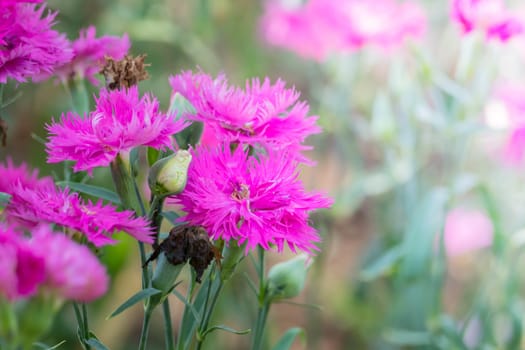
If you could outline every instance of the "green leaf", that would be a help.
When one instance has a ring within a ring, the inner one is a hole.
[[[65,343],[66,343],[66,340],[64,340],[53,346],[49,346],[46,344],[38,342],[34,343],[33,342],[33,346],[38,348],[48,350],[52,350],[56,349]]]
[[[9,203],[11,198],[11,195],[7,193],[1,192],[0,193],[0,211],[6,207]]]
[[[109,350],[109,348],[107,347],[95,337],[90,337],[85,343],[90,346],[94,348],[96,350]]]
[[[154,288],[147,288],[138,292],[131,297],[116,309],[112,314],[108,316],[108,319],[113,317],[119,314],[130,307],[139,302],[142,300],[154,295],[161,293],[161,291]]]
[[[290,349],[297,336],[300,336],[304,342],[305,332],[303,329],[298,327],[294,327],[286,331],[284,335],[283,335],[272,349],[273,350],[286,350]]]
[[[360,279],[365,282],[373,280],[383,275],[390,270],[399,262],[403,255],[403,248],[400,244],[390,249],[376,260],[367,266],[361,271],[360,275]]]
[[[437,188],[427,193],[427,194],[413,206],[402,245],[404,255],[400,272],[401,276],[411,278],[417,276],[427,275],[430,267],[430,262],[433,256],[433,252],[436,241],[436,234],[442,230],[445,214],[445,207],[449,198],[449,194],[445,189]]]
[[[216,325],[218,326],[213,326],[209,328],[202,333],[201,338],[203,338],[208,334],[216,330],[222,330],[231,333],[241,335],[243,335],[251,332],[251,329],[241,330],[236,330],[230,327],[223,325]]]
[[[99,198],[109,201],[119,206],[121,203],[120,199],[116,193],[102,187],[80,183],[65,181],[61,181],[56,184],[62,187],[68,187],[73,190],[87,194]]]

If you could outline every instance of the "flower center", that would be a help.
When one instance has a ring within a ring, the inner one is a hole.
[[[244,184],[239,184],[235,190],[233,191],[231,195],[232,199],[233,199],[240,202],[241,201],[245,199],[249,198],[250,193],[248,185]]]

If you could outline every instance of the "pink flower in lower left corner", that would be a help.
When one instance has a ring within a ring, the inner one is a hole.
[[[106,270],[94,254],[88,248],[73,241],[63,234],[50,232],[46,227],[38,227],[32,234],[32,238],[30,242],[34,251],[41,253],[45,258],[45,266],[46,278],[43,282],[44,285],[63,299],[85,302],[91,301],[105,294],[108,288],[109,280]]]
[[[175,120],[175,116],[161,112],[157,100],[151,94],[146,94],[140,99],[137,86],[133,86],[128,89],[115,90],[111,91],[102,90],[96,101],[96,109],[84,117],[71,113],[62,116],[60,122],[54,122],[46,127],[50,134],[46,147],[48,154],[48,162],[53,163],[70,160],[75,162],[73,168],[76,172],[84,170],[91,171],[94,167],[107,166],[122,152],[127,152],[138,146],[148,146],[158,149],[174,148],[172,135],[184,129],[188,124],[182,120]]]

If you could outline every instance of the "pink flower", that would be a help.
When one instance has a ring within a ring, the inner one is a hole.
[[[38,6],[31,4],[18,4],[11,1],[0,3],[0,17],[3,21],[0,25],[0,43],[3,47],[0,51],[0,83],[6,83],[8,79],[13,79],[23,83],[28,78],[47,73],[51,73],[55,67],[70,61],[72,53],[67,40],[63,34],[51,29],[56,13],[49,13],[42,18],[46,6]]]
[[[239,245],[246,243],[246,252],[258,246],[268,249],[274,246],[281,252],[286,243],[293,252],[297,249],[310,253],[319,249],[314,245],[321,240],[314,228],[309,226],[308,213],[316,209],[330,207],[331,200],[318,193],[307,193],[297,178],[296,163],[284,153],[271,153],[267,156],[251,157],[240,147],[231,153],[228,145],[213,149],[201,148],[193,151],[193,159],[189,167],[188,180],[185,190],[179,195],[175,196],[175,202],[181,205],[186,214],[181,220],[204,227],[213,239],[234,240]]]
[[[511,38],[524,32],[525,28],[525,22],[517,16],[513,15],[505,6],[503,0],[452,0],[451,5],[451,15],[453,20],[457,22],[466,34],[474,30],[480,30],[485,33],[487,38],[496,38],[502,41],[506,41]]]
[[[147,221],[143,218],[135,218],[132,212],[128,211],[119,212],[112,205],[105,205],[100,201],[96,203],[82,200],[77,193],[73,193],[68,189],[58,189],[49,178],[40,179],[36,178],[36,172],[30,173],[25,165],[15,168],[10,161],[7,167],[0,165],[0,191],[7,193],[12,196],[4,214],[8,222],[27,228],[33,228],[42,223],[51,223],[60,225],[74,232],[79,232],[85,235],[96,247],[116,242],[110,237],[114,233],[123,230],[138,240],[148,243],[152,242],[151,230]]]
[[[76,243],[66,236],[58,233],[51,233],[47,227],[40,227],[33,231],[33,236],[30,242],[34,251],[39,253],[45,257],[45,266],[46,278],[44,282],[44,286],[50,289],[59,296],[64,299],[86,302],[92,301],[105,294],[108,288],[109,278],[104,267],[97,258],[87,247]]]
[[[295,159],[306,160],[299,152],[311,148],[302,144],[308,136],[320,132],[320,128],[316,124],[317,116],[308,116],[308,103],[298,101],[299,93],[294,89],[286,89],[283,80],[278,80],[272,85],[267,77],[262,83],[257,78],[247,82],[245,89],[229,85],[224,75],[219,75],[215,80],[203,72],[195,73],[187,71],[169,79],[174,93],[180,93],[195,107],[196,113],[186,113],[185,117],[195,120],[204,122],[207,132],[213,132],[218,142],[239,143],[262,148],[267,151],[272,150],[287,151]]]
[[[10,300],[31,296],[36,293],[39,286],[45,279],[45,261],[43,257],[33,251],[27,241],[17,232],[10,227],[4,225],[0,225],[0,253],[2,266],[0,273],[0,294]]]
[[[523,161],[525,152],[525,85],[512,83],[502,83],[494,89],[492,100],[487,107],[486,117],[487,122],[499,127],[507,130],[508,135],[505,142],[503,157],[511,163],[517,165]]]
[[[39,178],[37,170],[30,171],[26,164],[22,164],[17,167],[10,158],[8,158],[5,165],[0,163],[0,192],[8,193],[12,190],[14,185],[19,185],[25,188],[30,188],[34,189],[39,188],[46,188],[53,187],[54,185],[52,178],[48,177]]]
[[[493,239],[493,227],[491,221],[480,211],[457,208],[448,213],[446,220],[444,232],[444,240],[446,255],[451,256],[460,255],[464,253],[490,246]]]
[[[302,57],[319,61],[325,60],[330,53],[342,46],[342,38],[327,22],[319,20],[319,14],[315,13],[310,5],[292,7],[286,6],[277,1],[267,1],[265,5],[265,11],[261,20],[261,29],[262,35],[265,41],[272,45],[286,48],[296,53]]]
[[[310,58],[320,61],[324,60],[329,54],[359,49],[365,45],[373,45],[388,49],[401,45],[407,37],[420,38],[426,31],[426,19],[422,8],[415,3],[405,2],[400,4],[393,0],[311,0],[302,6],[288,7],[278,0],[271,0],[266,2],[266,9],[261,21],[262,32],[265,40],[274,45],[283,47],[296,52],[303,57]]]
[[[96,101],[97,105],[95,110],[85,117],[70,112],[61,117],[60,123],[54,122],[46,127],[51,135],[47,144],[48,162],[53,163],[69,160],[76,162],[73,168],[76,171],[86,170],[91,171],[94,167],[107,166],[113,161],[120,152],[127,152],[138,146],[148,146],[158,149],[173,148],[172,135],[187,127],[186,122],[181,120],[176,121],[174,116],[165,114],[159,111],[158,101],[148,93],[139,99],[138,87],[134,86],[127,89],[110,91],[102,90],[99,97]]]
[[[76,76],[82,79],[86,78],[94,85],[98,85],[98,81],[95,76],[103,66],[105,57],[110,57],[116,60],[120,60],[127,54],[130,47],[130,41],[126,34],[121,37],[107,35],[97,38],[96,35],[96,29],[93,25],[85,29],[81,30],[79,38],[72,43],[73,53],[73,57],[71,61],[55,70],[54,74],[58,76],[60,80],[64,82]],[[39,78],[44,79],[49,78],[50,75],[45,75]]]

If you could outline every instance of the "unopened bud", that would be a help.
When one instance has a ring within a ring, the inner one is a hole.
[[[309,267],[306,263],[308,256],[304,254],[302,254],[292,259],[275,265],[270,270],[268,274],[268,290],[272,299],[285,299],[292,298],[300,294],[300,292],[304,289],[307,271]]]
[[[166,196],[181,193],[186,186],[188,169],[192,158],[191,154],[185,150],[179,150],[178,152],[170,156],[155,162],[150,170],[148,180],[149,186],[153,194],[159,196]]]

